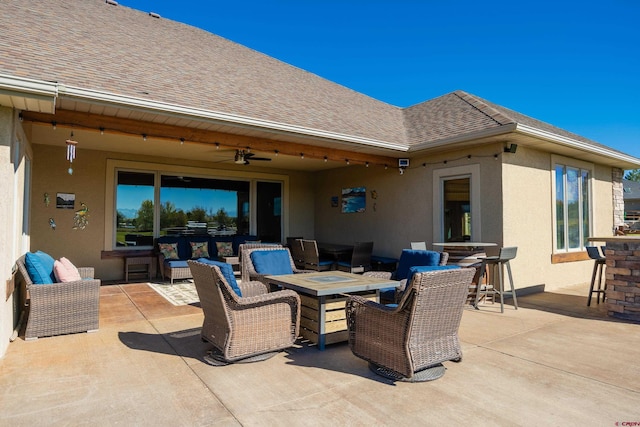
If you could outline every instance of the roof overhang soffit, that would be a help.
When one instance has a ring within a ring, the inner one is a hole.
[[[58,95],[58,90],[57,83],[53,82],[48,82],[0,74],[0,105],[5,105],[22,110],[26,110],[42,112],[51,114],[55,112],[56,99]]]
[[[57,127],[64,127],[106,132],[125,135],[144,135],[150,138],[182,141],[186,144],[207,144],[213,148],[224,147],[243,149],[249,147],[254,151],[275,152],[284,155],[299,156],[304,153],[305,158],[325,159],[335,161],[343,161],[347,159],[356,162],[383,165],[393,165],[397,163],[397,157],[386,156],[313,145],[309,145],[248,136],[217,132],[195,128],[109,116],[58,109],[55,115],[30,112],[23,112],[23,121],[44,124],[55,123]]]
[[[60,84],[58,88],[59,96],[66,99],[74,99],[81,102],[87,102],[92,104],[116,107],[173,117],[207,121],[208,122],[247,128],[265,130],[277,133],[293,134],[315,138],[324,139],[342,142],[346,145],[356,144],[374,148],[403,152],[407,150],[407,146],[403,144],[331,132],[326,130],[303,127],[290,124],[263,120],[256,118],[249,117],[155,101],[146,99],[68,86]]]

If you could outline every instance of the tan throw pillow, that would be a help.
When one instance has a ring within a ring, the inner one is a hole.
[[[159,243],[159,249],[160,251],[163,255],[165,259],[179,259],[177,251],[177,243]]]
[[[202,258],[207,258],[209,257],[208,246],[208,242],[190,242],[190,244],[192,252],[192,257],[193,259]]]
[[[219,258],[220,257],[224,257],[233,256],[233,252],[232,243],[230,242],[216,242],[217,249]]]

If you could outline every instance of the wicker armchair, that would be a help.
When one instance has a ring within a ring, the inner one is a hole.
[[[209,364],[222,365],[235,362],[247,362],[267,359],[280,351],[293,345],[299,333],[300,305],[300,298],[294,291],[288,290],[268,293],[266,285],[254,281],[238,283],[242,296],[236,294],[218,266],[189,260],[189,264],[204,314],[204,320],[201,333],[202,339],[213,344],[214,348],[210,356],[205,358]]]
[[[85,267],[77,268],[83,280],[63,283],[43,284],[34,284],[29,276],[25,263],[25,257],[21,256],[16,263],[25,284],[29,309],[25,333],[25,340],[33,340],[42,337],[82,332],[93,332],[99,329],[99,302],[101,281],[94,278],[94,267]]]
[[[261,274],[257,272],[251,258],[251,253],[256,250],[260,251],[277,250],[286,250],[289,255],[291,269],[294,274],[301,273],[310,273],[314,271],[310,270],[302,270],[297,268],[288,248],[285,248],[280,245],[276,246],[273,245],[261,247],[247,246],[242,245],[241,249],[242,269],[242,274],[241,278],[242,282],[249,281],[256,281],[265,282],[264,278],[270,274]]]
[[[395,280],[399,281],[397,288],[389,288],[381,289],[381,300],[395,303],[401,297],[406,285],[406,281],[410,268],[414,266],[432,265],[433,266],[446,266],[450,255],[446,252],[441,252],[422,250],[412,250],[406,249],[402,251],[398,265],[397,270],[392,272],[384,271],[368,271],[363,274],[365,276],[374,277],[387,280]]]
[[[349,344],[354,355],[369,362],[372,370],[376,373],[395,380],[416,382],[435,379],[444,375],[444,368],[441,363],[448,360],[461,361],[462,355],[458,335],[458,330],[469,286],[476,271],[468,268],[434,271],[425,271],[425,268],[413,267],[415,272],[398,306],[393,308],[376,303],[357,296],[350,296],[346,305],[347,322],[349,333]]]

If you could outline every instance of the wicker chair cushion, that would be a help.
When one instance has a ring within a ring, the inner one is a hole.
[[[59,260],[54,260],[54,275],[58,281],[63,283],[77,281],[82,279],[78,270],[68,259],[63,257]]]
[[[187,268],[189,267],[186,260],[170,259],[165,259],[164,263],[166,267],[173,268]]]
[[[56,279],[54,273],[54,266],[55,260],[49,255],[41,251],[38,251],[34,253],[29,252],[25,254],[25,266],[33,284],[52,284],[56,282]]]
[[[242,293],[240,288],[238,285],[234,274],[232,265],[230,264],[205,258],[201,258],[196,261],[206,264],[214,265],[218,267],[222,273],[225,279],[239,297],[242,297]]]
[[[289,252],[284,249],[282,250],[255,250],[250,253],[251,260],[257,273],[262,274],[278,275],[289,274],[293,274]]]
[[[407,279],[410,267],[417,266],[436,266],[439,264],[441,255],[440,252],[424,250],[415,250],[403,249],[398,266],[393,279],[398,280]]]

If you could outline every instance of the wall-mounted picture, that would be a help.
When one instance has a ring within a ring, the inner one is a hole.
[[[366,187],[355,187],[353,188],[342,188],[342,213],[356,213],[365,211],[366,201]]]
[[[75,203],[75,193],[57,193],[56,202],[56,207],[62,209],[74,209]]]

